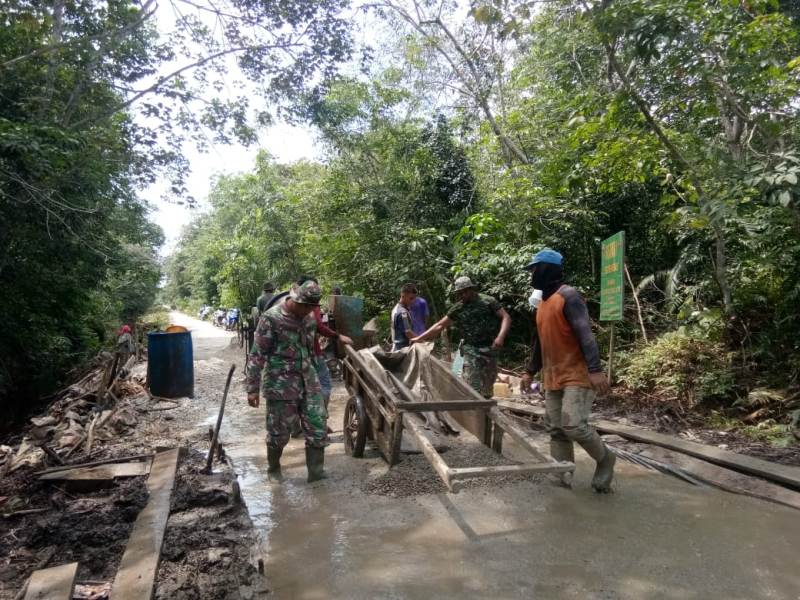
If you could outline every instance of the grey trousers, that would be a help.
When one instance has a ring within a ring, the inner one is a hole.
[[[593,389],[569,386],[561,390],[545,390],[545,406],[546,410],[545,421],[546,430],[554,441],[573,441],[582,445],[591,442],[598,434],[588,423],[592,405],[596,395]]]

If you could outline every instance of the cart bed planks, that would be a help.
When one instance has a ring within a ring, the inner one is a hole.
[[[574,471],[574,462],[559,462],[539,452],[529,435],[511,419],[500,412],[495,401],[483,398],[434,357],[426,357],[432,370],[440,376],[449,378],[458,397],[450,400],[423,401],[389,370],[379,374],[370,370],[359,352],[347,346],[345,363],[345,382],[352,397],[363,403],[365,416],[357,431],[344,424],[345,435],[354,436],[351,448],[357,447],[355,440],[367,436],[373,440],[391,467],[399,460],[401,433],[406,429],[450,492],[457,492],[467,479],[485,477],[502,477],[512,475],[525,475]],[[461,468],[450,468],[427,436],[419,413],[442,412],[461,425],[481,442],[499,454],[502,449],[502,436],[506,432],[534,458],[535,462],[498,466],[480,466]],[[358,452],[347,451],[351,455],[360,456]]]

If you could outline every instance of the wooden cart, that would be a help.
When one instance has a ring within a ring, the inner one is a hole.
[[[453,378],[462,396],[458,399],[420,402],[398,378],[386,370],[387,382],[379,378],[367,366],[359,352],[347,345],[344,363],[344,380],[350,395],[345,408],[343,428],[345,449],[350,456],[362,458],[368,438],[373,441],[388,464],[392,466],[399,462],[402,433],[407,431],[450,491],[457,492],[466,478],[543,473],[560,473],[574,471],[574,463],[557,461],[538,451],[531,435],[515,423],[512,418],[502,413],[494,401],[483,398],[462,380],[452,374],[446,364],[431,356],[431,367],[443,376]],[[497,453],[501,453],[503,436],[506,432],[535,459],[521,464],[497,466],[479,466],[463,468],[449,467],[424,432],[423,420],[417,413],[434,411],[445,412],[464,428]]]

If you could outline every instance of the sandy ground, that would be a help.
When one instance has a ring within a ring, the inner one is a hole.
[[[543,598],[610,599],[690,598],[707,599],[800,598],[800,575],[796,546],[800,525],[796,511],[750,498],[696,486],[619,461],[615,495],[597,496],[589,490],[593,461],[578,450],[575,490],[562,489],[545,480],[529,480],[471,488],[456,494],[440,492],[398,497],[370,492],[374,482],[387,475],[388,467],[374,450],[361,460],[345,456],[341,439],[341,421],[346,392],[339,386],[332,399],[330,424],[336,431],[325,457],[329,480],[307,485],[302,441],[292,440],[283,456],[285,483],[273,486],[267,481],[264,439],[265,410],[247,407],[242,379],[243,353],[230,345],[231,334],[176,312],[171,319],[192,329],[196,363],[195,418],[199,426],[213,421],[227,368],[234,361],[237,366],[221,439],[239,474],[243,496],[257,530],[272,599],[349,599]],[[508,439],[503,453],[512,457],[520,453]]]

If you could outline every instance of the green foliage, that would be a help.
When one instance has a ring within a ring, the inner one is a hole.
[[[0,283],[3,290],[7,317],[0,326],[0,391],[10,421],[30,409],[36,398],[60,383],[65,373],[104,346],[114,343],[114,332],[121,322],[131,321],[151,306],[161,274],[155,251],[162,240],[162,231],[147,220],[148,207],[136,198],[136,187],[152,179],[153,170],[169,162],[142,142],[144,134],[126,113],[117,110],[122,100],[114,82],[141,78],[155,55],[155,42],[150,28],[136,29],[126,41],[97,56],[87,38],[126,28],[139,19],[141,11],[125,2],[110,2],[105,9],[87,2],[50,5],[11,3],[4,7],[4,24],[0,38]],[[38,52],[60,38],[51,52]]]
[[[714,428],[726,431],[733,431],[742,434],[755,441],[770,444],[776,447],[784,448],[797,444],[797,439],[792,433],[792,427],[777,422],[773,419],[766,419],[754,425],[745,425],[740,420],[726,416],[713,410],[708,423]]]
[[[164,307],[154,307],[152,310],[141,316],[138,320],[139,324],[147,331],[164,331],[169,324],[169,313]]]
[[[719,342],[713,342],[681,329],[663,334],[650,344],[631,355],[618,373],[620,380],[634,390],[656,396],[659,401],[672,404],[683,410],[690,409],[703,402],[714,400],[729,400],[736,388],[732,371],[732,354]]]
[[[263,279],[287,282],[303,270],[364,297],[369,316],[387,314],[403,281],[418,281],[437,318],[448,306],[450,283],[457,275],[468,274],[512,311],[515,324],[504,361],[521,361],[530,335],[529,279],[519,268],[543,245],[564,253],[566,280],[584,293],[592,316],[598,314],[599,242],[620,230],[626,231],[628,267],[641,304],[642,320],[655,342],[632,351],[624,378],[636,389],[668,397],[686,407],[710,399],[731,399],[738,386],[800,372],[800,158],[800,79],[797,13],[788,2],[556,1],[531,10],[527,3],[477,3],[465,14],[449,4],[434,12],[432,5],[393,0],[377,11],[397,33],[359,77],[335,77],[305,95],[297,111],[316,127],[329,154],[323,164],[278,165],[263,155],[252,173],[218,181],[212,195],[213,212],[193,223],[167,267],[170,298],[250,305]],[[637,307],[629,300],[620,344],[631,343],[637,334]]]

